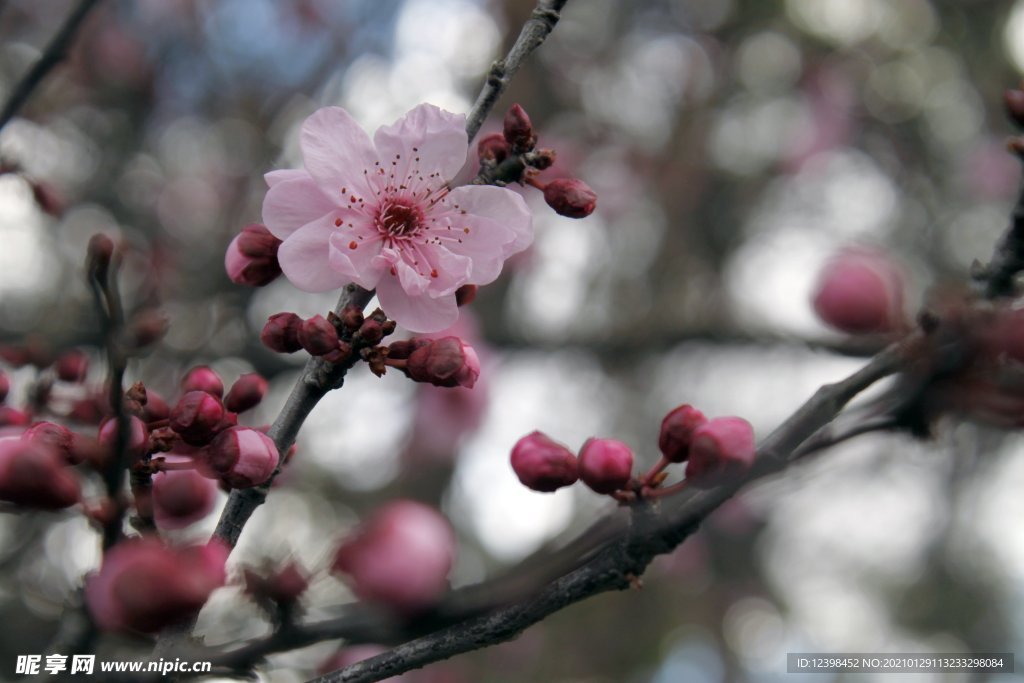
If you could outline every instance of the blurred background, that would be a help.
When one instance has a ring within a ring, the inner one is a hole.
[[[535,212],[536,242],[463,312],[459,332],[478,345],[485,366],[474,390],[438,390],[356,367],[345,386],[318,405],[300,438],[298,454],[244,534],[236,561],[260,565],[295,557],[317,575],[305,601],[308,619],[328,616],[351,596],[326,570],[337,539],[379,502],[402,495],[438,504],[458,529],[461,546],[454,584],[473,583],[585,528],[613,506],[579,486],[548,495],[520,487],[507,462],[517,438],[537,428],[575,449],[591,435],[620,438],[633,446],[644,466],[654,462],[659,421],[675,404],[692,402],[709,415],[742,415],[764,436],[817,388],[856,369],[870,344],[851,345],[815,320],[809,301],[818,268],[837,249],[853,244],[883,248],[906,268],[911,312],[928,286],[962,280],[972,259],[987,259],[1014,200],[1020,169],[1006,150],[1001,94],[1024,72],[1024,1],[761,0],[573,0],[552,37],[516,77],[483,133],[497,130],[505,107],[519,101],[559,163],[545,177],[580,176],[599,193],[596,214],[579,221],[556,216],[530,187],[521,190]],[[336,296],[302,294],[283,279],[256,291],[231,284],[223,270],[224,247],[243,225],[260,221],[264,171],[300,165],[298,125],[319,106],[340,103],[371,131],[425,100],[459,113],[469,109],[490,61],[503,54],[534,7],[533,0],[108,0],[90,17],[71,55],[0,135],[0,159],[22,171],[0,175],[0,341],[49,353],[82,346],[95,356],[95,384],[103,381],[96,320],[81,271],[85,244],[95,231],[118,235],[131,245],[123,288],[136,306],[161,302],[171,324],[168,336],[129,373],[171,399],[186,368],[207,362],[229,380],[254,369],[271,379],[272,392],[249,422],[270,423],[304,361],[267,352],[257,339],[266,316],[278,312],[325,313]],[[438,664],[403,681],[774,682],[786,676],[786,652],[991,652],[1024,650],[1023,441],[979,426],[950,424],[931,442],[869,435],[816,458],[728,503],[674,554],[653,563],[642,590],[601,596],[557,614],[510,643]],[[1,661],[43,650],[81,576],[99,563],[98,538],[79,514],[0,514],[0,616]],[[0,1],[0,92],[10,91],[73,6],[69,0]],[[232,587],[217,591],[199,625],[211,644],[258,636],[269,628],[258,609]],[[260,680],[288,682],[307,679],[337,648],[337,642],[270,658]],[[37,371],[5,365],[15,381],[11,404],[25,399]],[[141,658],[140,642],[108,638],[105,657]],[[173,534],[182,540],[207,538],[216,516]],[[842,678],[802,674],[806,683]]]

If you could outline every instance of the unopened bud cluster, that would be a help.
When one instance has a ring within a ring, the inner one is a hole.
[[[258,224],[246,225],[242,230],[230,243],[225,254],[225,269],[230,279],[237,284],[254,287],[261,287],[271,283],[282,273],[277,254],[282,241],[270,233],[264,225]]]
[[[532,123],[526,111],[518,104],[513,104],[505,115],[502,132],[489,134],[481,138],[477,145],[477,154],[483,170],[501,176],[508,182],[520,181],[542,190],[546,202],[556,213],[572,218],[583,218],[590,215],[596,207],[597,195],[584,181],[574,178],[560,178],[545,183],[538,178],[539,173],[551,167],[555,160],[555,152],[550,149],[536,149],[537,140]]]
[[[593,438],[587,440],[576,454],[538,430],[520,439],[511,450],[511,466],[522,484],[537,492],[551,492],[581,481],[595,492],[612,496],[624,502],[655,495],[665,478],[664,469],[672,463],[686,463],[685,481],[697,487],[713,486],[731,477],[740,475],[754,463],[755,451],[753,430],[747,421],[737,417],[706,418],[700,411],[689,405],[681,405],[668,413],[662,421],[658,442],[661,459],[656,467],[641,478],[633,475],[634,453],[628,445],[615,439]]]

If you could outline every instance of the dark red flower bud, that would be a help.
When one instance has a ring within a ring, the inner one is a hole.
[[[269,478],[278,464],[279,454],[274,442],[267,435],[256,429],[236,426],[222,431],[205,451],[206,462],[221,478],[228,485],[233,488],[249,488],[263,483]]]
[[[487,160],[492,160],[497,163],[501,162],[509,156],[510,150],[509,144],[501,133],[493,133],[482,137],[478,142],[477,149],[478,158],[482,161]]]
[[[658,440],[659,448],[666,460],[677,463],[684,462],[688,457],[693,433],[696,428],[707,422],[707,418],[698,410],[689,405],[684,404],[675,408],[666,415],[662,422]]]
[[[22,506],[50,510],[66,508],[79,502],[81,493],[79,482],[67,465],[66,461],[52,449],[31,441],[15,438],[0,440],[0,499]]]
[[[267,392],[268,386],[267,380],[255,373],[241,375],[232,386],[225,399],[225,407],[230,411],[238,413],[251,409],[260,403]]]
[[[188,371],[182,381],[181,387],[183,392],[200,391],[206,392],[219,398],[223,396],[224,390],[223,379],[213,370],[207,366],[197,366]]]
[[[205,517],[212,510],[216,500],[217,486],[215,482],[203,476],[193,469],[165,471],[155,474],[152,479],[152,498],[154,514],[158,527],[162,529],[176,529],[183,528]]]
[[[298,340],[302,347],[313,356],[321,356],[335,350],[338,346],[339,339],[335,327],[321,315],[317,315],[302,322],[298,329]]]
[[[384,336],[384,331],[383,324],[371,318],[364,321],[357,332],[355,336],[359,341],[365,345],[372,346],[380,343]]]
[[[513,104],[506,113],[503,124],[503,136],[516,151],[526,151],[532,148],[536,141],[530,119],[524,109],[518,104]]]
[[[431,343],[431,339],[421,338],[414,338],[406,340],[401,340],[393,342],[388,346],[388,358],[397,360],[408,359],[411,354],[418,349]]]
[[[114,242],[106,235],[102,233],[96,233],[90,239],[87,248],[87,271],[101,282],[105,281],[111,260],[115,250]]]
[[[260,334],[260,340],[268,349],[280,353],[293,353],[303,348],[298,336],[299,329],[303,322],[301,318],[293,313],[285,312],[272,315],[268,320]]]
[[[547,184],[544,190],[544,197],[547,204],[559,214],[567,217],[580,219],[590,215],[596,207],[597,196],[595,192],[581,180],[572,178],[564,178],[554,180]]]
[[[46,421],[35,423],[21,435],[21,439],[49,448],[69,462],[74,463],[80,462],[72,454],[72,432],[62,425]]]
[[[276,254],[282,241],[273,236],[264,225],[254,224],[245,227],[230,243],[225,254],[225,268],[231,280],[238,284],[256,287],[268,285],[282,273]]]
[[[98,424],[104,416],[104,407],[101,401],[94,397],[73,400],[72,405],[67,417],[73,421],[88,424]]]
[[[580,451],[579,457],[580,479],[596,493],[611,493],[624,488],[631,477],[634,457],[631,449],[623,442],[611,439],[601,439],[593,438],[586,441]]]
[[[56,360],[54,364],[54,370],[58,378],[63,381],[70,382],[80,382],[85,379],[89,366],[89,358],[86,353],[78,349],[72,349],[61,354]]]
[[[295,602],[308,588],[308,579],[304,570],[296,562],[289,562],[282,569],[267,576],[263,576],[248,568],[243,569],[245,584],[245,592],[258,599],[263,599],[271,601],[277,604],[287,604]]]
[[[219,398],[204,391],[190,391],[181,398],[170,414],[169,425],[182,439],[185,443],[196,446],[201,446],[210,442],[216,433],[225,415],[224,407]]]
[[[551,492],[574,483],[579,479],[578,459],[570,450],[539,431],[535,431],[517,441],[511,452],[511,465],[521,483],[528,488],[540,492]]]
[[[127,446],[128,455],[133,461],[139,458],[147,452],[149,441],[149,433],[144,423],[138,417],[130,416],[129,436]],[[97,438],[100,444],[109,449],[116,448],[118,425],[117,420],[108,418],[100,427]]]
[[[73,463],[87,462],[95,468],[102,468],[109,461],[109,450],[96,439],[76,432],[72,432],[69,453],[69,460]]]
[[[0,402],[5,401],[9,393],[10,389],[10,381],[8,375],[2,371],[0,371]]]
[[[476,285],[468,284],[470,285],[464,285],[458,288],[455,293],[457,306],[462,307],[470,304],[475,300],[479,287]]]
[[[743,472],[753,464],[756,454],[756,449],[753,429],[749,422],[739,417],[723,417],[713,419],[698,427],[693,433],[690,458],[686,470],[686,478],[698,486],[709,486],[720,482],[723,478]]]
[[[362,309],[356,306],[349,305],[343,308],[340,317],[343,326],[352,333],[358,330],[364,321],[364,315]]]
[[[531,167],[540,171],[550,168],[554,163],[557,156],[554,149],[543,148],[528,156],[528,162]]]
[[[474,349],[457,337],[452,336],[435,340],[417,349],[409,356],[406,368],[407,373],[414,381],[431,383],[436,386],[472,388],[480,373],[479,360]]]
[[[27,412],[10,407],[6,405],[0,405],[0,427],[17,426],[21,426],[28,425],[31,421],[31,417]]]

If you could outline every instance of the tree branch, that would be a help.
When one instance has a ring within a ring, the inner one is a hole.
[[[12,119],[54,67],[66,58],[69,48],[84,20],[100,0],[81,0],[48,45],[39,59],[16,85],[9,95],[0,112],[0,130]]]
[[[470,141],[475,138],[484,121],[525,59],[542,44],[560,19],[560,13],[568,0],[540,0],[531,17],[524,25],[517,39],[504,59],[494,62],[489,71],[484,85],[467,117],[467,134]]]

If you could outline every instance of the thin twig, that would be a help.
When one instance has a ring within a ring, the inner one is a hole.
[[[540,0],[531,17],[524,25],[517,39],[504,59],[492,64],[483,87],[467,117],[467,134],[470,141],[474,139],[484,121],[525,59],[542,44],[560,19],[560,13],[568,0]]]
[[[69,48],[84,20],[100,0],[81,0],[52,39],[37,62],[14,87],[0,111],[0,129],[2,129],[20,109],[53,68],[67,57]]]

